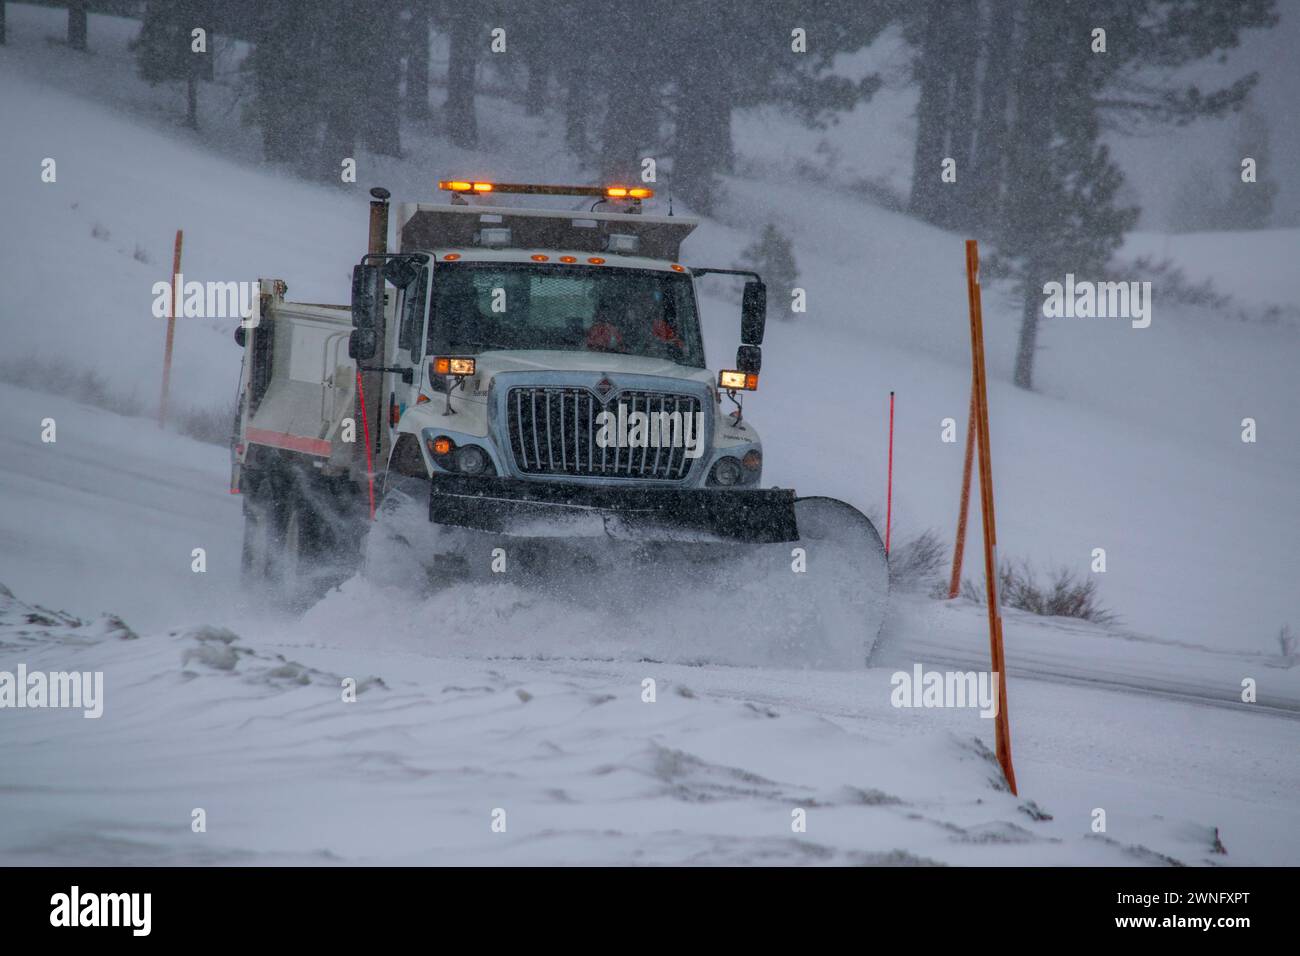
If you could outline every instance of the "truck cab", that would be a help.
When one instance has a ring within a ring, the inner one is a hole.
[[[601,500],[595,489],[757,489],[762,473],[762,439],[742,414],[739,392],[756,389],[762,324],[761,280],[755,275],[747,285],[745,338],[736,368],[714,375],[706,366],[694,271],[678,261],[681,243],[697,224],[688,218],[642,214],[640,198],[613,199],[597,187],[539,187],[583,191],[614,210],[528,209],[483,202],[512,190],[495,183],[486,191],[460,184],[451,204],[398,206],[396,251],[367,266],[400,285],[383,313],[385,324],[382,391],[386,404],[380,454],[388,463],[384,485],[419,490],[417,482],[432,482],[434,495],[459,496],[474,483],[498,496],[498,510],[508,511],[520,501]],[[355,282],[363,299],[376,280]],[[363,301],[357,327],[368,327]]]

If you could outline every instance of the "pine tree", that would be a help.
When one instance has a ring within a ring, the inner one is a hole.
[[[758,239],[741,252],[741,261],[735,268],[756,270],[763,278],[765,284],[775,298],[788,302],[791,291],[798,283],[798,272],[791,242],[775,224],[768,223]],[[790,318],[793,313],[788,310],[782,310],[778,313],[784,318]]]
[[[1019,280],[1024,302],[1014,381],[1030,389],[1043,281],[1063,270],[1079,272],[1100,268],[1135,222],[1138,210],[1117,204],[1122,176],[1100,143],[1103,130],[1129,132],[1153,123],[1180,124],[1238,109],[1256,79],[1252,73],[1213,91],[1161,82],[1151,69],[1184,65],[1235,46],[1243,29],[1275,24],[1274,0],[1243,0],[1228,6],[1213,0],[1103,0],[1042,4],[1027,0],[1008,0],[972,6],[965,0],[932,0],[907,18],[907,33],[920,48],[915,70],[921,87],[911,209],[926,220],[992,240]],[[980,59],[973,71],[966,57],[952,52],[957,22],[978,23]],[[941,161],[950,156],[957,161],[957,183],[940,182]],[[1107,52],[1094,52],[1094,28],[1106,30]],[[974,101],[962,90],[980,75],[980,94]]]
[[[1240,119],[1235,147],[1223,164],[1226,182],[1226,195],[1218,216],[1218,227],[1226,229],[1267,229],[1271,219],[1278,186],[1273,174],[1271,159],[1269,125],[1262,115],[1253,110],[1246,110]],[[1255,160],[1255,182],[1243,181],[1242,161],[1247,158]]]
[[[211,46],[216,25],[210,0],[149,0],[145,7],[140,35],[131,43],[141,78],[153,85],[182,79],[186,81],[187,103],[186,126],[198,128],[198,82],[213,79],[213,51]],[[205,31],[205,52],[194,51],[193,31],[200,28]]]

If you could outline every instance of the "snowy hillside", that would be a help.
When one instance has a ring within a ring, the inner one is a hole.
[[[1208,309],[1156,301],[1150,329],[1108,319],[1046,320],[1034,394],[1009,382],[1020,306],[1000,282],[986,285],[992,445],[1002,555],[1087,574],[1094,547],[1107,549],[1100,597],[1122,620],[1114,629],[1008,611],[1005,627],[1019,799],[1006,792],[991,756],[992,724],[971,711],[897,709],[890,704],[890,675],[913,666],[987,667],[983,608],[901,593],[868,669],[827,671],[739,666],[705,634],[689,635],[697,652],[604,644],[597,616],[470,591],[419,600],[354,578],[300,618],[268,616],[238,592],[241,501],[228,493],[228,452],[65,397],[57,380],[37,391],[0,384],[0,669],[103,670],[108,700],[99,721],[68,711],[3,712],[0,725],[0,860],[21,863],[597,863],[1295,864],[1300,861],[1300,668],[1279,654],[1279,628],[1299,629],[1300,421],[1295,324],[1229,321]],[[409,159],[373,161],[354,188],[313,186],[258,164],[253,133],[239,126],[232,77],[217,83],[202,135],[174,126],[175,96],[135,79],[126,45],[138,25],[92,16],[95,56],[79,59],[43,40],[61,29],[61,12],[8,4],[9,45],[0,49],[0,115],[17,134],[0,139],[0,319],[6,363],[45,361],[98,372],[113,391],[154,407],[164,326],[150,314],[153,283],[168,276],[173,231],[185,228],[184,274],[201,279],[285,278],[293,300],[342,303],[365,236],[365,187],[382,183],[399,199],[432,199],[434,179],[456,173],[560,181],[585,178],[545,119],[513,117],[535,137],[503,158],[490,147],[503,136],[485,109],[485,150],[473,154],[412,134]],[[898,394],[893,513],[899,540],[931,528],[952,541],[970,380],[962,240],[841,189],[792,181],[798,156],[757,134],[762,116],[744,116],[737,135],[746,156],[721,208],[685,245],[685,262],[730,268],[766,221],[792,236],[809,312],[769,322],[762,386],[745,410],[763,431],[767,483],[840,498],[883,517],[888,393]],[[1163,257],[1249,306],[1300,304],[1295,229],[1264,235],[1131,236],[1123,255]],[[229,321],[180,320],[172,392],[178,407],[224,409],[234,394],[240,356]],[[710,364],[724,364],[738,342],[738,302],[721,280],[703,280]],[[875,173],[896,185],[905,96],[884,95],[868,118],[887,129]],[[191,809],[207,809],[209,833],[190,833]],[[346,676],[364,687],[355,704],[339,699]],[[1239,701],[1245,677],[1259,681],[1258,704]],[[510,814],[506,835],[488,829],[494,807]],[[1108,833],[1089,833],[1096,807],[1108,809]],[[39,182],[44,157],[58,160],[57,183]],[[1259,442],[1240,441],[1244,417],[1258,420]],[[807,834],[790,831],[795,808],[809,811]],[[40,441],[44,418],[58,421],[57,442]],[[191,572],[191,550],[205,548],[207,572]],[[958,421],[958,442],[940,441],[946,417]],[[657,681],[656,703],[642,702],[644,679]],[[966,575],[979,577],[979,551],[968,551]]]

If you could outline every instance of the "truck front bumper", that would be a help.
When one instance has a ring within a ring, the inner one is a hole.
[[[769,543],[798,540],[793,489],[686,489],[528,481],[523,479],[435,474],[431,477],[430,520],[435,523],[523,537],[577,537],[602,535],[633,540],[730,541]]]

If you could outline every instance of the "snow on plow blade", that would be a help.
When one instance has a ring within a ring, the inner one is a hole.
[[[794,491],[779,489],[734,490],[730,489],[685,490],[636,487],[625,488],[536,482],[504,478],[470,478],[438,475],[432,482],[429,517],[433,523],[521,537],[584,537],[604,535],[626,540],[774,543],[798,540]]]
[[[880,537],[868,517],[842,501],[818,497],[799,498],[790,490],[739,491],[579,488],[570,485],[440,477],[434,483],[428,512],[434,531],[431,545],[418,544],[404,533],[399,559],[376,572],[385,580],[418,555],[436,551],[434,562],[452,576],[432,579],[492,590],[507,583],[530,591],[559,609],[557,619],[569,620],[577,610],[597,621],[586,630],[604,635],[601,653],[630,653],[636,658],[786,667],[857,668],[866,663],[884,622],[889,590],[889,571]],[[490,573],[496,553],[511,555],[505,573]],[[539,653],[555,653],[538,633]],[[520,607],[520,592],[512,592],[510,607]]]

